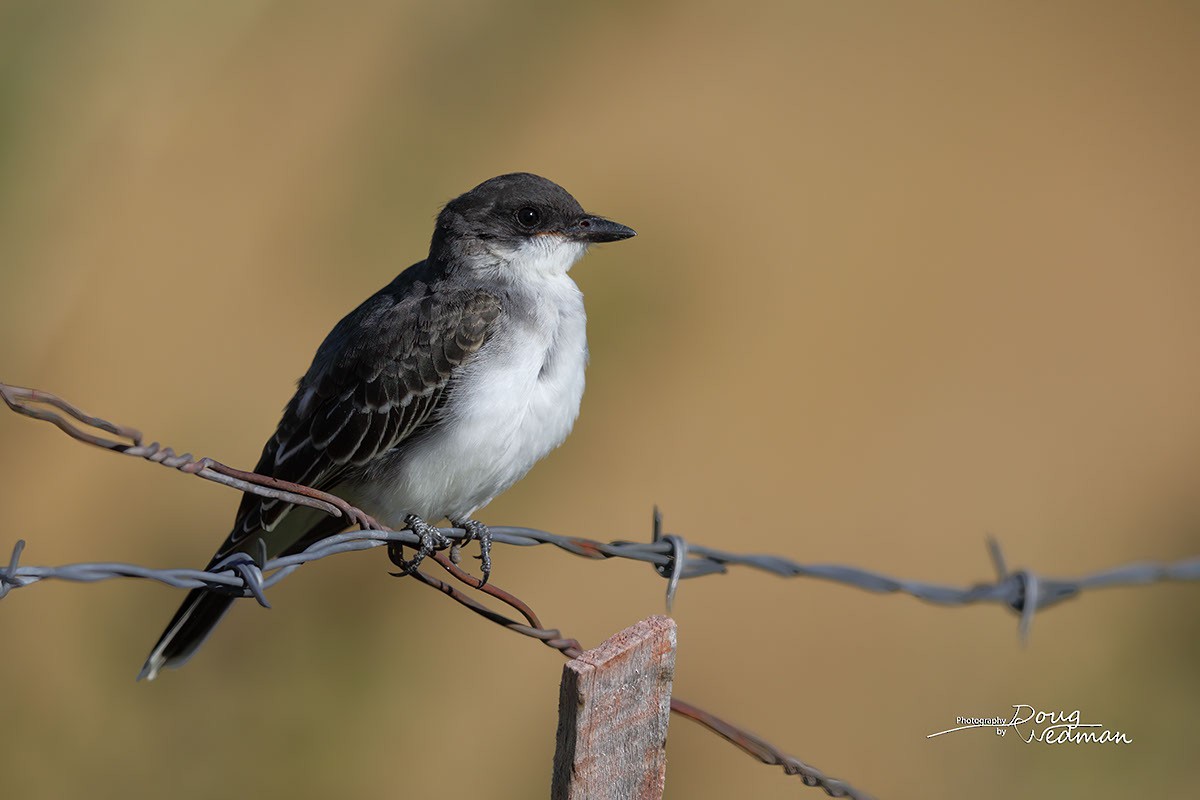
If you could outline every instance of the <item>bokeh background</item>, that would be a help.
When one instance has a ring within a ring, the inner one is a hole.
[[[1190,3],[297,3],[2,3],[0,8],[0,376],[50,390],[173,446],[250,467],[317,343],[340,316],[423,254],[439,204],[496,173],[530,169],[562,183],[589,208],[635,226],[638,239],[594,250],[573,272],[588,298],[592,360],[581,419],[568,443],[480,516],[487,521],[604,538],[648,537],[653,503],[664,508],[668,529],[698,542],[963,585],[991,578],[983,537],[998,535],[1013,564],[1067,577],[1133,560],[1177,560],[1200,551],[1200,315],[1200,7]],[[553,652],[477,619],[435,593],[388,577],[385,555],[378,551],[313,564],[272,591],[273,610],[238,607],[187,669],[141,685],[132,678],[182,593],[150,583],[46,584],[11,594],[0,605],[0,685],[6,686],[0,764],[6,793],[26,798],[161,796],[544,797],[548,790],[561,662]],[[1200,710],[1200,586],[1170,585],[1095,593],[1045,613],[1021,648],[1013,616],[995,607],[944,610],[906,598],[740,571],[683,585],[676,693],[745,725],[827,772],[885,797],[1177,797],[1200,788],[1194,738]],[[0,525],[4,548],[24,536],[30,565],[113,559],[159,566],[202,565],[227,531],[238,497],[229,490],[75,444],[47,426],[0,414]],[[645,565],[585,562],[553,551],[499,550],[495,579],[587,645],[663,608],[663,584]],[[819,796],[683,720],[672,722],[668,798]],[[1133,736],[1132,746],[1037,747],[982,731],[926,740],[961,715],[999,715],[1018,703],[1071,711]]]

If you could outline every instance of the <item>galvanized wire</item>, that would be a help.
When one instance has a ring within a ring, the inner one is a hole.
[[[1034,613],[1090,590],[1176,581],[1200,581],[1200,557],[1169,563],[1132,563],[1073,578],[1047,577],[1029,570],[1006,571],[996,541],[989,540],[998,579],[962,587],[898,578],[852,566],[829,564],[808,564],[769,554],[738,554],[691,543],[676,535],[641,543],[624,540],[606,542],[520,527],[492,526],[493,542],[522,547],[550,545],[572,554],[593,559],[619,558],[649,563],[662,574],[684,580],[728,571],[730,565],[751,568],[787,578],[815,578],[870,592],[905,594],[932,604],[953,607],[981,603],[1001,604],[1021,614],[1020,633],[1027,637]],[[0,595],[45,580],[92,582],[116,578],[142,578],[185,589],[205,587],[239,596],[254,596],[265,606],[264,592],[307,562],[395,543],[416,547],[421,539],[410,530],[358,529],[321,539],[302,553],[265,560],[237,553],[209,570],[169,568],[159,569],[124,562],[90,562],[52,566],[26,566],[19,563],[25,542],[16,542],[7,568],[0,570]],[[458,528],[442,528],[442,534],[455,543],[467,539],[467,532]]]
[[[157,463],[238,489],[320,509],[359,528],[318,541],[303,553],[267,560],[238,553],[210,571],[187,569],[154,569],[135,564],[100,562],[47,567],[19,566],[22,542],[15,546],[9,568],[0,572],[0,595],[42,580],[53,579],[90,582],[119,577],[143,578],[182,588],[207,587],[237,595],[253,596],[266,606],[264,591],[309,561],[394,543],[417,545],[420,539],[409,530],[389,530],[360,509],[333,495],[307,487],[229,467],[209,458],[198,458],[144,441],[140,431],[91,416],[53,394],[0,383],[0,395],[14,412],[50,422],[79,441]],[[495,542],[517,546],[551,545],[571,554],[594,559],[621,558],[649,563],[668,580],[668,605],[673,598],[680,580],[726,572],[729,566],[747,567],[787,578],[805,577],[828,581],[874,593],[902,593],[935,605],[958,606],[981,603],[1002,604],[1020,614],[1020,635],[1027,638],[1035,613],[1092,589],[1145,585],[1162,581],[1200,581],[1200,557],[1169,563],[1136,562],[1073,578],[1047,577],[1027,569],[1010,571],[995,539],[987,540],[996,580],[962,587],[900,578],[848,565],[808,564],[772,554],[740,554],[692,543],[675,534],[663,535],[662,520],[656,509],[651,541],[620,540],[607,542],[520,527],[491,527]],[[442,533],[455,543],[468,536],[462,529],[445,528]]]
[[[88,415],[53,394],[0,383],[0,395],[12,411],[51,423],[78,441],[163,465],[244,491],[315,508],[344,519],[349,531],[320,540],[301,553],[267,560],[261,541],[255,554],[235,553],[209,569],[158,569],[122,562],[91,562],[52,566],[24,566],[20,562],[26,542],[16,542],[7,567],[0,570],[0,599],[12,590],[46,580],[92,582],[121,577],[146,579],[185,589],[204,587],[237,596],[253,597],[267,607],[266,590],[308,562],[387,545],[394,564],[404,564],[399,547],[420,545],[420,537],[408,529],[391,530],[340,498],[311,488],[232,468],[208,458],[198,458],[144,441],[140,431]],[[607,542],[519,527],[491,527],[494,542],[522,547],[548,545],[590,559],[620,558],[648,563],[667,580],[668,607],[681,580],[726,572],[730,566],[750,568],[787,578],[815,578],[874,593],[900,593],[943,607],[995,602],[1020,614],[1019,633],[1026,638],[1035,613],[1089,590],[1172,581],[1200,581],[1200,557],[1169,563],[1137,562],[1073,578],[1046,577],[1027,569],[1009,571],[997,541],[987,541],[996,580],[962,587],[898,578],[848,565],[806,564],[777,555],[735,553],[691,543],[676,534],[663,534],[661,515],[656,510],[651,541],[620,540]],[[469,537],[466,531],[456,528],[440,529],[451,543],[450,554],[436,553],[434,560],[458,580],[516,609],[525,622],[504,617],[447,583],[412,568],[403,571],[506,628],[537,639],[571,657],[582,651],[579,643],[543,626],[529,606],[496,586],[484,586],[456,566],[459,544]],[[760,738],[683,701],[673,700],[671,709],[703,725],[766,764],[774,764],[834,797],[867,798],[863,793],[786,754]]]

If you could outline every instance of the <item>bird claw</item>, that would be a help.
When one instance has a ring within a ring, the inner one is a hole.
[[[410,560],[403,557],[403,544],[399,542],[393,542],[389,544],[389,557],[392,561],[401,571],[400,575],[408,575],[416,570],[426,557],[451,546],[453,542],[438,529],[415,515],[408,515],[405,519],[405,526],[419,537],[419,543],[414,557]]]
[[[426,558],[434,553],[448,549],[451,562],[457,565],[461,560],[461,546],[477,539],[480,545],[481,576],[479,588],[483,588],[488,582],[492,568],[491,553],[493,537],[487,525],[476,520],[450,521],[454,526],[464,530],[467,534],[461,541],[452,540],[435,527],[414,515],[409,515],[405,520],[405,526],[420,538],[414,558],[404,559],[404,543],[392,542],[388,545],[389,558],[401,571],[398,576],[408,575],[415,571]]]
[[[452,546],[451,551],[451,559],[456,565],[461,558],[460,551],[461,546],[473,540],[479,541],[480,553],[477,557],[481,563],[481,576],[479,588],[483,588],[488,582],[492,569],[491,552],[493,537],[487,525],[477,520],[468,519],[459,521],[451,520],[452,524],[456,527],[462,528],[467,534],[464,539]]]

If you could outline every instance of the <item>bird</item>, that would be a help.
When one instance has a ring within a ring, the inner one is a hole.
[[[337,323],[319,347],[255,467],[257,473],[331,492],[391,528],[409,528],[423,539],[417,559],[449,543],[430,523],[445,519],[480,541],[483,578],[490,573],[488,528],[472,516],[515,483],[568,436],[579,413],[588,359],[586,316],[581,290],[567,273],[592,245],[635,237],[633,228],[584,211],[578,201],[557,183],[531,173],[511,173],[489,179],[445,204],[437,216],[427,258],[410,266]],[[348,526],[347,520],[274,498],[245,493],[237,510],[232,530],[209,563],[210,570],[239,552],[269,558],[297,553]],[[180,668],[208,637],[236,597],[200,587],[191,590],[150,653],[137,679],[153,680],[163,668]]]

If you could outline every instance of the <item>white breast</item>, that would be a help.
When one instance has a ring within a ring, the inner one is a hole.
[[[531,309],[507,309],[496,333],[455,378],[451,399],[441,414],[438,429],[391,460],[383,475],[352,492],[366,510],[391,526],[399,526],[410,512],[430,521],[447,517],[462,521],[523,477],[536,462],[564,441],[578,416],[587,360],[586,321],[581,292],[565,273],[538,282],[536,299],[530,298]]]

